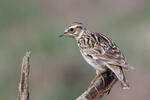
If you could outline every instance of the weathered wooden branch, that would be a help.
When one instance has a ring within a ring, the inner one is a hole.
[[[97,79],[92,87],[88,89],[80,96],[75,100],[96,100],[99,96],[100,98],[101,99],[104,95],[109,93],[113,85],[117,82],[117,78],[113,75],[112,75],[110,71],[108,71],[103,73],[102,72],[102,76],[98,78]],[[16,100],[30,100],[29,93],[29,81],[30,65],[29,63],[30,59],[30,52],[27,52],[25,56],[24,56],[22,61],[21,76],[19,84],[19,88],[18,99]],[[104,78],[104,82],[103,80]]]
[[[100,99],[107,93],[108,95],[113,85],[116,83],[117,79],[114,75],[110,74],[112,72],[108,71],[106,73],[105,71],[102,75],[105,81],[106,82],[103,82],[102,77],[97,78],[97,79],[92,87],[88,89],[80,96],[75,100],[96,100],[99,96],[100,98]]]
[[[29,62],[30,58],[30,52],[26,52],[26,54],[23,58],[22,62],[21,75],[19,84],[19,88],[18,99],[16,100],[30,100],[29,93],[29,78],[30,66]]]

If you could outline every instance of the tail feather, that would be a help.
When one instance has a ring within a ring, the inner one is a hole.
[[[123,89],[130,89],[130,87],[125,77],[125,75],[123,80],[120,80],[122,88]]]
[[[126,62],[123,66],[122,68],[127,70],[132,69],[130,70],[135,70],[133,69],[135,68]]]
[[[123,89],[129,89],[129,85],[125,77],[122,67],[113,65],[110,65],[106,63],[106,66],[114,73],[121,83]]]
[[[122,83],[121,81],[122,89],[130,89],[129,85],[125,83]]]

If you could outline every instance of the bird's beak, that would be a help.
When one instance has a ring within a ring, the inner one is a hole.
[[[65,34],[61,34],[60,36],[59,34],[59,37],[63,37],[64,35]]]
[[[62,33],[64,34],[59,35],[59,37],[68,36],[67,33],[67,32]]]

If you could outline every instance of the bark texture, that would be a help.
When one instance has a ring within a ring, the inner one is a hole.
[[[29,62],[30,60],[30,52],[26,52],[26,55],[23,57],[21,71],[21,75],[19,84],[19,88],[18,99],[16,100],[30,100],[29,93],[29,80],[30,66]]]
[[[100,98],[101,99],[105,94],[109,94],[110,91],[113,85],[116,83],[117,79],[115,76],[116,75],[114,75],[109,71],[105,72],[104,72],[101,77],[97,78],[97,79],[92,87],[86,90],[83,94],[79,96],[76,100],[96,100],[99,96]],[[103,81],[104,78],[104,83]],[[103,76],[103,80],[102,78]]]

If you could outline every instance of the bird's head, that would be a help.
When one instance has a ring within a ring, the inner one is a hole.
[[[59,36],[62,37],[64,36],[76,38],[76,39],[81,37],[83,33],[86,29],[83,25],[84,24],[77,22],[75,22],[69,26],[65,29],[64,33]]]

